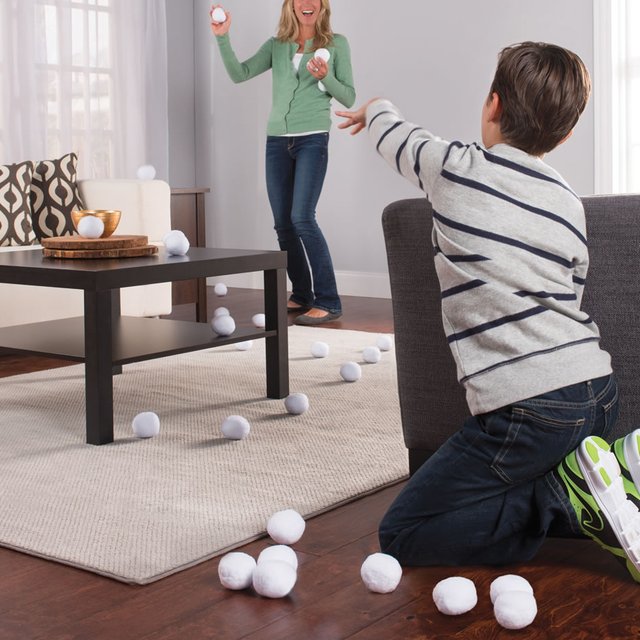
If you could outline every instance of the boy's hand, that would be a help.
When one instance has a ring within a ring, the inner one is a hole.
[[[335,111],[336,115],[340,117],[346,118],[346,121],[339,124],[338,129],[346,129],[352,126],[351,135],[356,135],[366,127],[366,112],[367,106],[379,98],[374,98],[355,111]]]
[[[212,6],[209,13],[211,30],[215,36],[221,36],[225,34],[229,31],[231,23],[231,14],[227,10],[222,7],[222,5],[217,4]],[[217,23],[213,22],[211,14],[217,8],[221,8],[226,15],[226,20],[221,23]]]

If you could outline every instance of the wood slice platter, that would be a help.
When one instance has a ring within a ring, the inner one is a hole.
[[[46,238],[41,239],[42,246],[48,249],[87,250],[128,248],[146,246],[148,245],[148,237],[143,235],[115,235],[104,238],[87,238],[77,235],[72,236],[65,236]]]
[[[148,237],[141,235],[123,235],[92,239],[79,236],[67,236],[48,238],[43,238],[41,243],[43,247],[43,256],[51,258],[88,259],[137,257],[153,255],[158,252],[157,246],[148,244]]]

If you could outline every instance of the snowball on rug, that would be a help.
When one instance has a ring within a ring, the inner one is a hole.
[[[376,344],[381,351],[390,351],[393,347],[393,337],[385,334],[380,334],[377,338]]]
[[[368,556],[361,566],[361,577],[366,586],[370,591],[378,593],[389,593],[395,590],[400,582],[402,575],[402,567],[395,557],[382,553],[375,553]]]
[[[250,424],[248,420],[242,416],[236,415],[231,415],[224,420],[221,426],[221,432],[225,438],[235,440],[241,440],[246,438],[250,432]]]
[[[329,345],[325,342],[321,341],[315,341],[311,346],[311,354],[316,358],[325,358],[329,355],[330,351]]]
[[[269,519],[267,523],[267,532],[276,543],[287,545],[293,544],[299,540],[304,532],[306,525],[305,521],[299,513],[292,509],[286,509],[274,513]]]
[[[376,346],[370,346],[364,348],[362,353],[364,361],[368,363],[378,363],[381,359],[381,353],[380,349]]]
[[[521,629],[531,624],[537,615],[537,603],[535,597],[530,593],[523,591],[511,591],[500,594],[497,598],[494,604],[494,614],[497,621],[501,626],[507,629]]]
[[[246,341],[235,343],[235,346],[236,350],[241,351],[247,351],[251,349],[253,345],[253,341],[251,340],[247,340],[249,341]]]
[[[278,545],[274,545],[267,547],[261,551],[256,562],[259,564],[267,561],[276,560],[285,562],[289,564],[297,571],[298,567],[298,560],[296,552],[290,547],[286,545]]]
[[[294,393],[287,396],[283,402],[288,413],[298,415],[305,413],[309,408],[309,398],[303,393]]]
[[[218,565],[218,573],[219,579],[223,587],[233,590],[240,590],[245,589],[252,585],[254,571],[256,567],[256,562],[254,558],[247,554],[242,552],[232,552],[223,556]]]
[[[135,436],[139,438],[149,438],[157,436],[160,431],[160,421],[158,415],[153,412],[141,412],[135,416],[132,422],[132,429]]]
[[[362,372],[360,365],[358,363],[350,361],[343,364],[340,369],[340,374],[343,379],[347,382],[355,382],[361,378]]]
[[[432,595],[435,605],[441,613],[448,615],[459,615],[467,612],[474,608],[478,600],[476,588],[473,582],[469,579],[457,576],[442,580],[436,584],[433,590]]]
[[[279,560],[268,560],[258,564],[253,574],[253,587],[258,594],[270,598],[279,598],[287,596],[291,591],[295,585],[297,578],[297,572],[289,563]]]

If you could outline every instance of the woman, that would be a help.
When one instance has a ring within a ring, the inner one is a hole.
[[[327,243],[316,221],[316,207],[322,188],[327,167],[329,131],[331,125],[330,102],[333,97],[349,108],[355,101],[349,46],[347,39],[331,31],[329,0],[284,0],[277,36],[266,41],[254,56],[243,62],[239,62],[230,44],[229,35],[231,16],[225,9],[226,21],[217,25],[212,20],[211,29],[216,37],[224,64],[231,79],[236,83],[246,81],[272,68],[273,102],[267,128],[266,161],[267,189],[280,249],[288,251],[288,274],[292,284],[292,293],[288,302],[288,310],[304,312],[296,318],[296,324],[315,325],[335,320],[343,314],[338,294],[333,266]],[[318,49],[327,49],[330,55],[328,61],[314,55]]]

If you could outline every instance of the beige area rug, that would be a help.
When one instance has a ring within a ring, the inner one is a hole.
[[[250,351],[237,351],[235,345],[124,366],[124,374],[114,377],[115,443],[98,447],[84,443],[84,370],[82,365],[0,379],[0,545],[128,582],[145,584],[184,569],[265,534],[267,518],[279,509],[292,508],[307,517],[396,481],[407,474],[407,454],[402,440],[393,350],[385,353],[378,364],[363,363],[362,348],[375,344],[376,334],[318,328],[290,327],[289,334],[291,392],[303,392],[310,398],[310,411],[297,417],[286,413],[283,400],[266,399],[264,340],[255,341]],[[135,414],[154,410],[161,419],[160,436],[145,440],[133,438],[130,424]],[[232,441],[222,438],[219,425],[232,413],[247,417],[252,431],[246,440]],[[351,359],[362,364],[362,379],[353,383],[343,382],[339,374],[340,364]],[[318,360],[310,355],[310,345],[318,339],[330,344],[330,357]]]

